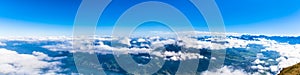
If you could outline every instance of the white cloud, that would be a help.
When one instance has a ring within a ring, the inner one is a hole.
[[[293,45],[292,45],[285,43],[280,43],[272,41],[270,42],[262,44],[266,47],[265,51],[275,51],[279,53],[280,55],[280,57],[275,60],[280,63],[279,64],[275,66],[279,66],[276,68],[278,68],[277,70],[287,67],[291,66],[300,62],[300,46],[299,44]],[[275,70],[274,68],[276,67],[273,67],[273,70]]]
[[[177,42],[175,40],[171,39],[166,39],[168,40],[156,41],[152,41],[151,43],[151,47],[154,48],[164,47],[164,45],[171,44],[175,44]]]
[[[278,66],[270,66],[270,70],[273,72],[277,72],[278,70]]]
[[[251,74],[246,72],[242,70],[234,70],[233,68],[226,66],[223,67],[214,71],[205,71],[200,74],[203,75],[257,75],[255,74]]]
[[[151,54],[156,56],[164,58],[166,60],[174,60],[175,61],[184,60],[197,59],[201,59],[205,58],[205,57],[197,53],[182,53],[180,50],[179,52],[169,51],[162,52],[154,51],[156,52],[152,52]],[[171,58],[166,58],[166,57],[170,57]]]
[[[78,46],[79,48],[72,46],[72,43],[67,43],[63,44],[51,45],[43,46],[41,47],[46,48],[53,51],[67,51],[80,52],[84,52],[95,53],[93,52],[104,54],[132,54],[145,53],[149,53],[156,56],[165,58],[167,56],[173,56],[169,59],[165,59],[168,60],[176,60],[174,61],[181,60],[196,59],[200,59],[205,57],[197,53],[187,53],[177,52],[179,53],[171,52],[167,52],[169,51],[163,52],[156,51],[153,49],[158,49],[164,47],[164,45],[169,44],[175,44],[176,41],[172,39],[166,39],[168,40],[158,41],[152,42],[152,48],[149,49],[145,48],[134,48],[120,47],[122,48],[107,46],[109,45],[104,45],[100,40],[99,45],[96,46],[88,44],[86,43],[92,43],[89,41],[83,41],[82,46]],[[143,41],[146,40],[145,38]],[[169,54],[172,53],[171,55]],[[128,42],[128,39],[127,40]],[[140,41],[141,43],[141,40]]]
[[[253,69],[257,69],[262,73],[268,71],[274,72],[278,72],[281,69],[286,67],[291,66],[300,62],[300,44],[293,45],[285,43],[281,43],[277,42],[274,40],[270,40],[263,38],[254,38],[258,40],[245,40],[233,38],[225,38],[224,41],[228,42],[229,43],[222,44],[214,43],[206,41],[200,41],[194,42],[196,41],[195,39],[189,40],[183,40],[184,44],[182,45],[189,45],[185,47],[195,48],[197,49],[204,48],[213,50],[217,50],[229,48],[248,48],[250,47],[246,47],[250,44],[255,44],[262,45],[262,46],[267,48],[261,50],[264,51],[275,51],[279,53],[280,54],[280,58],[277,58],[276,61],[280,64],[276,65],[267,66],[257,65],[260,64],[267,64],[265,65],[269,64],[267,63],[268,61],[261,60],[258,58],[265,58],[263,54],[262,53],[258,53],[257,59],[254,61],[252,62],[257,66],[252,66]],[[222,40],[220,40],[212,38],[206,38],[213,41],[221,41],[222,43]],[[276,66],[278,67],[275,67]]]
[[[276,59],[275,59],[278,64],[279,65],[273,65],[269,66],[257,65],[259,64],[263,64],[267,65],[269,61],[270,62],[273,62],[274,60],[274,59],[262,60],[259,59],[261,58],[265,58],[265,55],[261,54],[263,53],[258,53],[257,55],[257,59],[254,61],[253,62],[254,66],[251,66],[252,69],[259,69],[259,72],[264,72],[270,70],[272,72],[277,72],[283,68],[291,66],[300,62],[300,44],[290,45],[292,44],[284,43],[280,43],[273,40],[269,40],[264,38],[258,38],[257,37],[258,41],[245,41],[244,44],[243,43],[240,45],[252,44],[257,44],[267,48],[261,50],[261,52],[270,51],[275,51],[279,53],[280,57]]]
[[[270,68],[268,67],[263,67],[262,65],[258,65],[256,66],[251,66],[252,69],[265,70],[270,70]]]
[[[31,75],[48,74],[53,75],[60,71],[61,69],[57,66],[61,64],[60,62],[53,61],[55,62],[48,62],[44,60],[50,60],[54,58],[49,57],[45,54],[38,52],[33,52],[33,55],[25,54],[20,54],[14,51],[4,49],[0,49],[0,69],[0,73],[4,74],[21,75]],[[44,71],[43,69],[49,69],[48,71]]]
[[[197,39],[193,38],[184,37],[179,40],[181,40],[184,42],[178,44],[181,45],[187,48],[203,49],[202,48],[213,50],[220,50],[228,48],[247,48],[247,45],[252,44],[263,44],[264,42],[259,41],[243,40],[235,38],[207,38],[204,40],[212,40],[210,41],[198,41]],[[214,42],[220,42],[218,43],[212,43]],[[223,43],[225,44],[222,44]]]
[[[146,39],[140,38],[136,41],[139,42],[146,42]]]
[[[41,47],[46,48],[52,51],[68,51],[73,50],[72,46],[66,43],[64,44],[50,45],[43,46]]]
[[[266,62],[264,61],[259,60],[261,59],[257,59],[252,63],[257,64],[262,64]]]
[[[140,53],[149,53],[153,52],[155,56],[156,55],[158,56],[165,57],[163,52],[154,52],[151,50],[158,48],[164,47],[164,45],[171,44],[182,46],[185,48],[203,49],[202,48],[213,50],[220,50],[228,48],[244,48],[249,49],[248,45],[251,44],[257,44],[267,48],[261,50],[264,51],[275,51],[279,53],[280,54],[280,58],[276,59],[271,59],[280,63],[277,65],[271,65],[272,67],[269,67],[272,72],[274,71],[278,71],[282,68],[288,67],[300,62],[300,44],[292,45],[285,43],[279,43],[273,40],[269,40],[264,38],[254,38],[257,40],[245,40],[234,38],[207,38],[204,40],[212,40],[210,41],[203,41],[188,37],[183,37],[175,39],[169,39],[165,38],[166,40],[158,40],[159,38],[163,38],[165,37],[154,37],[144,38],[140,38],[135,42],[141,42],[150,41],[151,45],[142,44],[145,46],[149,46],[154,49],[136,48],[132,48],[130,49],[125,47],[119,48],[113,47],[106,45],[104,45],[102,41],[117,41],[122,44],[131,45],[129,41],[132,39],[126,38],[114,38],[110,37],[106,38],[97,37],[94,39],[100,40],[100,45],[98,46],[94,46],[91,44],[94,40],[91,41],[83,40],[81,46],[74,46],[79,48],[72,48],[73,44],[72,39],[71,37],[65,37],[61,36],[59,37],[28,37],[8,38],[10,37],[0,38],[1,39],[15,40],[32,41],[47,41],[51,40],[58,41],[68,41],[63,44],[61,44],[44,46],[42,47],[47,48],[53,51],[70,51],[77,52],[75,51],[90,52],[96,52],[106,54],[111,54],[113,53],[118,54],[131,53],[135,54]],[[252,69],[256,68],[255,69],[261,68],[263,70],[260,70],[261,72],[265,70],[267,66],[260,66],[258,65],[260,64],[265,64],[270,61],[267,61],[258,59],[263,57],[258,56],[256,61],[248,61],[253,63]],[[190,59],[182,56],[178,56],[182,54],[178,54],[173,56],[169,60],[181,60]],[[196,32],[197,36],[201,34],[205,36],[212,34],[209,32]],[[227,35],[239,36],[243,34],[226,33],[226,35]],[[196,57],[201,58],[201,56],[199,56],[191,54],[185,54],[188,55],[194,55],[192,56],[186,56],[189,57]],[[183,34],[192,35],[190,31],[185,33],[180,33],[178,34]],[[216,42],[227,42],[222,44],[220,43],[214,43]],[[217,33],[221,35],[223,33]],[[261,56],[261,53],[257,54]],[[249,35],[253,35],[255,34],[251,34]]]
[[[130,41],[132,40],[127,37],[125,37],[121,39],[120,38],[119,43],[124,44],[128,46],[132,46],[131,45]]]
[[[0,42],[0,46],[6,46],[8,44]]]

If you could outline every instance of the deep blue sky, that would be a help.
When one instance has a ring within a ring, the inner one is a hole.
[[[0,3],[0,36],[6,36],[29,35],[72,35],[72,28],[75,16],[78,8],[80,4],[81,0],[2,0]],[[226,27],[226,31],[230,32],[249,33],[289,34],[294,34],[300,32],[297,28],[300,28],[298,20],[300,20],[300,0],[216,0],[222,14]],[[108,6],[103,14],[100,18],[102,19],[99,23],[99,27],[104,27],[101,29],[111,30],[111,28],[120,15],[127,9],[135,4],[150,0],[113,0],[113,2]],[[153,0],[156,1],[161,1],[169,4],[174,6],[186,15],[197,30],[204,31],[208,29],[205,22],[201,15],[193,5],[187,0]]]

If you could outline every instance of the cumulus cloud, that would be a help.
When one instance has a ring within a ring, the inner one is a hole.
[[[87,40],[80,41],[79,46],[74,46],[73,42],[66,42],[62,44],[50,45],[43,46],[41,47],[46,48],[53,51],[62,51],[81,52],[97,53],[106,54],[131,54],[148,53],[156,56],[165,58],[165,60],[172,60],[176,61],[180,60],[197,59],[201,59],[205,57],[203,56],[198,53],[176,52],[172,52],[164,51],[163,48],[165,45],[172,44],[176,44],[176,40],[172,39],[158,40],[158,38],[153,38],[155,37],[147,39],[143,38],[139,38],[136,42],[142,42],[151,41],[151,45],[146,44],[141,44],[141,46],[145,46],[149,47],[151,46],[151,48],[138,48],[132,47],[134,48],[122,47],[115,47],[103,44],[103,39],[97,39],[99,40],[98,45],[91,44],[95,42]],[[126,38],[119,38],[121,39],[116,38],[118,39],[117,43],[125,44],[130,45],[130,40],[132,39]],[[171,58],[166,58],[167,56]],[[108,40],[106,39],[105,39],[106,41]],[[112,39],[111,41],[113,41]]]
[[[271,70],[270,69],[269,67],[265,67],[261,65],[257,65],[255,66],[251,66],[252,69],[256,69],[260,71],[262,73],[263,73],[267,70]],[[274,68],[273,69],[274,71]]]
[[[6,46],[6,44],[1,42],[0,41],[0,46]]]
[[[181,45],[187,48],[204,49],[217,50],[221,50],[229,48],[247,48],[247,45],[252,44],[263,44],[266,42],[261,42],[260,40],[256,41],[249,40],[245,40],[234,38],[207,38],[204,40],[210,40],[208,41],[197,40],[196,38],[182,37],[184,38],[178,39],[182,41],[182,42],[178,44]]]
[[[31,75],[48,74],[53,75],[60,71],[61,69],[57,66],[61,64],[60,62],[55,61],[49,62],[45,60],[51,60],[55,58],[48,57],[46,54],[39,52],[33,52],[33,55],[27,54],[20,54],[14,51],[4,49],[0,49],[0,69],[0,74],[4,74],[21,75]],[[44,69],[50,69],[48,70],[42,70]]]
[[[146,39],[142,38],[140,38],[136,41],[139,42],[146,42]]]
[[[262,64],[266,62],[264,61],[259,60],[261,59],[257,59],[252,63],[257,64]]]
[[[128,46],[131,46],[131,42],[130,44],[131,39],[127,37],[125,37],[121,39],[120,38],[119,43],[124,44]]]
[[[263,38],[256,38],[254,39],[258,39],[254,41],[237,39],[231,38],[227,38],[228,43],[223,45],[227,46],[224,48],[247,48],[247,45],[252,44],[263,45],[261,46],[266,47],[261,50],[261,52],[272,51],[278,52],[280,56],[280,57],[276,59],[260,60],[267,58],[261,53],[257,53],[257,59],[253,61],[252,60],[253,66],[251,66],[252,69],[256,69],[261,73],[263,73],[267,71],[275,72],[275,73],[279,71],[283,68],[288,67],[300,62],[300,44],[296,44],[292,45],[287,43],[280,43],[274,40],[271,40]],[[275,65],[268,66],[266,66],[270,64],[267,62],[271,62],[275,61],[279,63]]]
[[[273,40],[262,39],[258,39],[261,41],[255,44],[260,44],[264,46],[265,47],[267,47],[261,51],[263,52],[268,51],[275,51],[279,53],[280,55],[280,57],[274,60],[278,62],[278,65],[274,65],[270,66],[269,67],[272,72],[276,72],[282,69],[283,68],[288,67],[300,62],[300,45],[298,44],[293,45],[286,43],[279,43]],[[269,61],[275,61],[272,59],[270,59],[266,61],[267,60],[262,61],[262,60],[257,59],[253,62],[256,64],[263,64]],[[257,58],[263,58],[263,55],[261,54],[257,54],[261,56]],[[259,68],[259,66],[256,67]]]
[[[177,52],[171,51],[159,52],[155,51],[157,52],[152,52],[151,54],[156,56],[164,58],[166,60],[171,60],[175,61],[184,60],[197,59],[201,59],[205,58],[205,57],[197,53],[182,53],[181,51]],[[167,58],[168,57],[170,58]]]
[[[266,48],[266,50],[270,50],[279,52],[281,56],[281,57],[277,59],[275,60],[280,62],[278,66],[282,68],[294,65],[295,64],[300,62],[300,46],[299,44],[293,45],[292,45],[285,43],[276,43],[272,44]]]
[[[274,41],[276,40],[271,40],[263,38],[253,38],[256,40],[244,40],[244,39],[228,37],[224,38],[220,38],[208,37],[203,40],[199,40],[196,38],[188,37],[193,36],[198,37],[199,35],[208,36],[213,34],[209,32],[182,32],[178,34],[185,34],[189,36],[169,39],[165,37],[151,37],[139,38],[135,41],[129,38],[119,38],[105,37],[106,38],[98,37],[94,38],[100,41],[98,46],[91,45],[95,40],[86,40],[82,42],[81,46],[74,46],[73,42],[71,37],[22,37],[13,39],[11,38],[1,38],[4,39],[14,40],[33,41],[47,41],[51,40],[60,41],[68,41],[62,44],[42,46],[45,48],[49,49],[53,51],[69,51],[74,52],[78,51],[87,52],[96,52],[106,54],[123,54],[130,53],[134,54],[141,53],[153,53],[158,56],[165,57],[169,54],[171,58],[165,60],[181,60],[190,59],[186,57],[199,58],[204,58],[199,55],[195,55],[198,53],[189,53],[181,52],[183,53],[163,52],[158,52],[152,51],[157,48],[161,48],[167,45],[171,44],[175,45],[180,46],[187,49],[198,49],[221,50],[229,48],[249,48],[249,44],[254,44],[261,45],[266,48],[261,50],[262,52],[267,51],[275,51],[279,53],[280,57],[275,59],[263,60],[260,59],[262,55],[261,53],[258,53],[259,56],[253,61],[249,61],[253,63],[250,68],[259,70],[261,72],[265,71],[269,71],[273,72],[278,71],[282,68],[290,66],[300,62],[300,45],[296,44],[292,45],[287,43],[281,43]],[[152,44],[146,44],[142,43],[141,46],[145,46],[150,47],[150,49],[146,48],[137,48],[119,47],[115,47],[107,45],[104,45],[102,41],[117,41],[117,43],[128,45],[134,45],[129,42],[135,43],[142,42],[149,42]],[[227,35],[239,37],[243,34],[231,33],[224,33]],[[266,66],[271,60],[280,63],[275,65]],[[214,33],[215,34],[225,34],[223,33]],[[164,38],[164,41],[159,39]],[[252,36],[253,34],[249,35]],[[166,34],[168,33],[163,33]]]
[[[235,70],[231,67],[225,66],[221,68],[214,71],[205,71],[200,74],[203,75],[257,75],[255,74],[248,73],[242,70]]]
[[[176,40],[170,39],[166,39],[168,40],[156,41],[152,41],[151,43],[151,47],[154,48],[164,47],[164,45],[173,44],[177,43],[176,42]]]

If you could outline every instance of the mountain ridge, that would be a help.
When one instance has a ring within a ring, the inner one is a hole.
[[[292,66],[288,67],[282,69],[278,75],[300,75],[300,63],[296,64]]]

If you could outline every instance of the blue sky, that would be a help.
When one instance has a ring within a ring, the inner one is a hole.
[[[80,4],[81,0],[4,0],[0,2],[0,36],[32,36],[39,35],[37,36],[56,35],[72,35],[72,30],[73,24],[77,10]],[[230,32],[247,33],[255,33],[278,34],[296,34],[300,32],[297,28],[300,28],[300,22],[297,20],[300,20],[300,0],[216,0],[222,15],[225,23],[226,31]],[[98,24],[98,32],[103,31],[109,32],[120,15],[130,7],[141,2],[148,1],[150,0],[113,0],[111,4],[105,9],[105,11],[100,18],[102,19]],[[196,7],[186,0],[153,0],[168,3],[172,5],[181,11],[190,21],[193,24],[194,28],[200,31],[208,31],[207,26],[201,14],[197,11]],[[146,25],[151,28],[160,27],[156,26]]]

